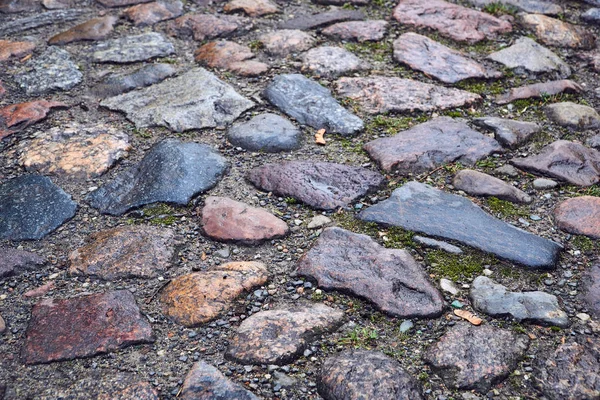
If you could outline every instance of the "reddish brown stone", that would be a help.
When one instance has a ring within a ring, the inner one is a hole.
[[[229,70],[245,76],[258,75],[266,71],[268,67],[266,64],[255,61],[247,61],[255,56],[248,47],[240,45],[234,42],[226,41],[223,40],[209,43],[197,49],[195,53],[195,60],[214,68],[220,68]]]
[[[564,231],[575,234],[588,236],[595,239],[600,239],[600,197],[586,196],[582,196],[569,199],[562,202],[557,206],[554,212],[554,217],[559,228]]]
[[[533,199],[523,191],[508,183],[502,180],[478,171],[466,169],[460,171],[454,176],[453,183],[454,187],[467,193],[474,196],[493,196],[500,199],[518,203],[530,203]]]
[[[289,29],[291,30],[280,30],[264,34],[259,39],[262,43],[266,52],[273,55],[284,56],[305,51],[309,49],[314,45],[315,41],[314,37],[309,34],[299,30]]]
[[[91,242],[85,246],[74,251],[70,254],[69,259],[71,264],[69,272],[73,274],[84,274],[97,276],[103,279],[110,280],[135,277],[142,278],[156,277],[159,272],[164,272],[170,266],[170,262],[174,255],[175,242],[174,232],[170,229],[139,225],[141,226],[124,226],[95,233],[90,236]]]
[[[159,400],[158,392],[153,388],[151,384],[147,382],[141,381],[125,388],[124,389],[112,392],[110,394],[104,393],[100,394],[96,400]]]
[[[257,76],[262,74],[267,71],[270,67],[266,64],[255,60],[245,60],[247,61],[235,62],[230,64],[228,70],[233,72],[241,76]]]
[[[337,227],[325,229],[310,251],[306,253],[298,263],[297,270],[299,274],[316,279],[319,287],[347,292],[370,300],[383,311],[395,316],[405,318],[420,317],[436,317],[442,314],[444,299],[428,280],[424,270],[407,251],[399,249],[385,249],[368,236],[354,233]]]
[[[248,15],[252,17],[258,17],[264,15],[276,13],[279,11],[276,4],[275,4],[269,0],[232,0],[224,6],[223,11],[228,12],[243,11]]]
[[[222,374],[218,369],[203,361],[199,361],[193,365],[191,369],[188,373],[183,384],[180,397],[183,400],[216,400],[220,399],[243,400],[259,400],[259,398],[239,385],[233,382]]]
[[[527,85],[511,89],[506,93],[496,96],[495,101],[498,104],[506,104],[519,99],[540,98],[544,95],[555,95],[561,93],[579,93],[583,91],[583,87],[571,80],[560,80],[556,81],[552,81]]]
[[[191,327],[210,321],[229,308],[234,300],[241,294],[265,283],[268,278],[267,270],[262,263],[254,262],[232,262],[214,268],[208,271],[192,273],[173,279],[162,292],[160,300],[165,314],[180,324]]]
[[[255,244],[263,240],[284,236],[289,230],[286,223],[265,210],[258,208],[252,207],[246,204],[227,198],[210,196],[205,201],[205,205],[202,211],[202,225],[205,233],[210,237],[217,240],[241,242],[248,244]]]
[[[183,3],[178,0],[170,0],[165,1],[160,1],[133,6],[124,11],[124,15],[129,19],[133,21],[135,26],[141,26],[152,25],[158,22],[175,18],[181,15],[183,11]]]
[[[388,25],[389,23],[384,20],[368,20],[366,21],[351,21],[338,23],[324,29],[321,33],[327,36],[343,40],[355,40],[359,42],[370,41],[377,41],[383,39]]]
[[[426,112],[454,108],[477,103],[482,100],[481,96],[462,90],[420,82],[415,80],[392,77],[374,76],[363,78],[352,78],[344,77],[335,82],[337,92],[342,96],[347,97],[360,102],[363,109],[370,114],[377,114],[391,112],[421,111]]]
[[[62,107],[66,107],[65,104],[59,102],[40,100],[10,105],[0,108],[0,139],[22,130],[45,118],[49,111],[53,108]]]
[[[271,364],[282,365],[293,361],[318,335],[334,331],[340,326],[344,315],[342,311],[317,303],[312,306],[263,311],[253,315],[243,321],[230,341],[230,345],[225,355],[229,359],[244,364]]]
[[[135,344],[148,343],[154,341],[150,324],[140,312],[132,294],[127,289],[100,294],[96,294],[60,300],[56,299],[45,299],[36,304],[33,308],[22,352],[23,361],[27,364],[34,364],[73,359],[109,352]]]
[[[220,37],[227,37],[239,30],[248,30],[253,26],[248,19],[235,16],[204,14],[194,14],[190,13],[178,18],[170,23],[168,29],[170,35],[186,38],[192,36],[194,40],[201,41],[208,39],[212,39]]]
[[[92,41],[103,39],[107,37],[113,30],[113,27],[118,18],[114,16],[108,16],[95,18],[74,27],[66,31],[56,35],[49,39],[48,43],[51,45],[62,45],[74,42],[87,40]]]
[[[99,3],[107,7],[119,7],[137,4],[150,2],[152,0],[95,0]]]
[[[512,28],[510,23],[486,13],[481,12],[441,0],[401,0],[394,10],[393,15],[396,20],[402,24],[411,25],[420,28],[429,28],[438,30],[441,34],[457,41],[464,41],[472,43],[495,37],[499,34],[511,32]]]
[[[521,17],[522,24],[527,28],[533,30],[540,41],[547,45],[561,47],[578,48],[591,49],[595,47],[595,35],[582,27],[570,24],[554,18],[539,14],[523,14]]]
[[[521,169],[569,182],[569,183],[581,186],[590,186],[600,181],[600,152],[596,150],[586,147],[579,143],[562,140],[558,140],[543,148],[539,154],[511,160],[512,164]]]
[[[14,249],[9,247],[0,246],[0,278],[10,276],[21,273],[27,270],[32,270],[39,266],[44,264],[45,260],[44,258],[34,253],[26,251]]]
[[[55,288],[55,284],[53,280],[37,288],[28,291],[23,294],[24,297],[29,298],[35,297],[39,297],[43,296]]]
[[[12,57],[22,57],[31,53],[35,49],[36,45],[31,42],[17,42],[5,40],[0,40],[0,62],[5,61]]]

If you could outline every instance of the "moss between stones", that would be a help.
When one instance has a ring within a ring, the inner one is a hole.
[[[333,219],[339,227],[357,233],[365,234],[383,242],[384,247],[389,248],[415,248],[419,246],[412,240],[414,233],[397,227],[383,227],[379,226],[375,223],[369,222],[364,222],[355,218],[353,214],[349,213],[332,214]]]
[[[387,60],[392,54],[392,46],[391,42],[381,41],[377,41],[373,42],[353,43],[348,43],[344,45],[347,50],[357,54],[364,57],[372,57],[375,61],[379,62],[383,62]]]
[[[508,201],[502,200],[495,197],[490,197],[486,199],[487,205],[494,215],[499,214],[504,217],[527,216],[528,212],[525,210]]]
[[[370,349],[376,345],[377,338],[379,340],[379,334],[376,328],[370,326],[368,327],[356,327],[345,336],[339,339],[338,344],[350,346],[356,348],[356,349],[361,348]]]
[[[378,115],[369,120],[365,126],[365,131],[369,134],[374,134],[385,133],[390,135],[394,135],[400,131],[408,129],[418,124],[428,121],[430,118],[427,114],[422,114],[415,117],[393,117],[382,115]]]
[[[482,253],[475,250],[468,250],[459,255],[448,253],[442,250],[428,250],[425,256],[425,260],[430,267],[430,272],[435,274],[436,278],[447,278],[455,281],[459,281],[465,279],[469,280],[481,274],[486,265],[496,264],[498,261],[494,256]]]

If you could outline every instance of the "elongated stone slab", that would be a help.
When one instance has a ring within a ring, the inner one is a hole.
[[[429,28],[437,30],[443,35],[455,40],[473,43],[486,39],[493,38],[499,34],[511,32],[512,28],[510,23],[485,13],[441,0],[400,0],[393,13],[394,18],[400,23],[414,26],[418,28]]]
[[[40,239],[56,229],[66,221],[74,216],[77,206],[70,196],[48,178],[40,175],[23,175],[0,184],[0,238],[12,240],[31,240]]]
[[[113,74],[108,76],[97,86],[93,89],[94,93],[102,97],[116,96],[134,89],[149,86],[162,81],[167,78],[173,75],[177,72],[176,68],[169,64],[156,63],[147,65],[129,74]]]
[[[98,209],[103,213],[115,215],[120,215],[131,209],[155,202],[165,202],[186,205],[192,197],[213,187],[218,182],[225,172],[227,165],[226,160],[218,153],[207,145],[192,143],[186,143],[173,139],[167,139],[155,145],[138,164],[119,174],[110,182],[91,193],[88,197],[91,206]]]
[[[518,203],[530,203],[533,199],[523,191],[508,183],[500,179],[478,171],[466,169],[458,172],[454,177],[453,184],[456,189],[461,190],[471,195],[478,196],[493,196],[505,200]]]
[[[399,249],[385,249],[368,236],[354,233],[337,227],[325,229],[313,246],[298,262],[297,273],[316,279],[320,288],[345,291],[368,299],[383,311],[395,316],[404,318],[423,317],[436,317],[442,314],[444,299],[428,280],[424,270],[407,251]]]
[[[174,45],[162,35],[155,32],[151,32],[139,35],[123,37],[103,42],[96,45],[92,48],[92,60],[95,62],[105,62],[128,63],[147,60],[157,57],[163,57],[171,54],[175,52]]]
[[[265,90],[264,94],[269,101],[289,116],[295,119],[300,123],[308,125],[316,129],[323,129],[346,136],[356,134],[364,128],[364,123],[360,118],[346,110],[334,99],[329,90],[318,83],[299,74],[277,75]]]
[[[575,82],[570,80],[561,80],[557,81],[553,81],[537,83],[518,87],[510,89],[507,93],[496,95],[495,102],[498,104],[506,104],[519,99],[540,98],[547,95],[555,95],[561,93],[579,93],[584,91],[583,87]]]
[[[568,327],[570,323],[567,314],[560,308],[557,297],[548,293],[539,291],[521,292],[509,292],[505,286],[496,283],[484,276],[479,276],[473,282],[470,293],[470,296],[473,302],[473,307],[487,314],[494,316],[501,316],[510,315],[518,321],[531,321],[531,322],[562,327]]]
[[[152,330],[150,324],[140,312],[132,294],[127,290],[119,290],[101,294],[97,294],[61,300],[53,299],[45,299],[34,306],[27,331],[22,353],[25,364],[33,364],[87,357],[108,352],[136,344],[153,342]]]
[[[563,8],[555,2],[543,0],[469,0],[469,3],[481,8],[485,8],[486,6],[498,3],[505,5],[510,8],[511,7],[515,8],[518,10],[530,13],[534,13],[550,15],[555,15],[563,13]]]
[[[378,188],[383,182],[384,178],[378,173],[364,168],[332,163],[303,161],[292,161],[275,164],[269,164],[255,168],[248,173],[248,180],[255,186],[263,190],[270,191],[282,196],[291,196],[313,207],[326,210],[330,210],[339,207],[346,207],[354,200]]]
[[[365,14],[361,11],[349,10],[334,10],[321,13],[302,15],[297,16],[282,22],[279,26],[280,29],[289,29],[306,30],[324,26],[339,22],[354,20],[362,20],[366,18]]]
[[[519,229],[488,214],[469,200],[461,196],[450,194],[413,180],[394,191],[388,200],[379,203],[361,212],[357,218],[366,221],[395,226],[437,237],[458,241],[483,251],[528,267],[543,268],[550,268],[556,263],[558,254],[562,248],[559,244]]]
[[[498,71],[489,70],[481,64],[467,57],[460,52],[450,48],[427,37],[412,32],[408,32],[400,36],[394,43],[394,57],[396,61],[407,65],[411,68],[425,73],[436,78],[445,83],[455,83],[466,79],[475,78],[499,78],[502,74]]]
[[[59,27],[62,23],[75,20],[86,14],[89,11],[78,9],[70,9],[68,10],[61,10],[51,11],[11,21],[3,22],[0,26],[0,36],[4,36],[22,32],[43,26],[54,24]]]
[[[392,112],[404,112],[421,111],[426,112],[459,107],[480,102],[483,99],[479,95],[462,90],[429,84],[414,80],[392,77],[373,76],[365,78],[352,78],[344,77],[335,82],[336,90],[339,95],[358,101],[366,112],[373,114]]]
[[[232,87],[219,79],[213,74],[202,68],[195,68],[180,76],[162,82],[140,90],[131,92],[103,100],[100,104],[112,110],[125,112],[128,118],[135,123],[136,127],[164,126],[176,132],[182,132],[186,130],[227,125],[232,122],[243,112],[252,107],[254,103],[238,94]]]
[[[48,43],[52,45],[62,45],[74,42],[88,40],[98,40],[106,38],[113,30],[114,25],[118,19],[117,17],[108,15],[103,17],[92,19],[82,24],[73,27],[68,30],[58,34],[49,39]]]

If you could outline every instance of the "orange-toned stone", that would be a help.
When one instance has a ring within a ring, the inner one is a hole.
[[[204,63],[210,67],[228,69],[231,64],[247,60],[252,58],[255,56],[248,47],[229,41],[215,41],[202,46],[195,51],[195,60]]]
[[[128,8],[124,13],[127,18],[133,21],[134,25],[141,26],[151,25],[158,22],[175,18],[181,15],[183,10],[183,3],[178,0],[172,1],[160,1],[149,3],[141,4]]]
[[[34,289],[28,291],[23,294],[23,296],[28,298],[35,297],[39,297],[43,296],[55,288],[55,284],[53,280],[41,286]]]
[[[252,207],[246,204],[223,197],[210,196],[205,201],[205,205],[202,211],[202,223],[205,233],[209,236],[214,239],[226,241],[235,241],[250,244],[254,244],[264,240],[283,236],[287,233],[289,229],[286,223],[265,210],[258,208]]]
[[[44,119],[52,108],[62,107],[66,107],[65,103],[41,100],[34,101],[10,105],[0,108],[0,139],[22,130],[29,126],[34,124],[39,121]]]
[[[264,15],[276,13],[279,11],[277,5],[272,2],[268,0],[233,0],[226,4],[223,8],[225,12],[229,12],[242,11],[248,15],[252,17],[258,17]]]
[[[106,38],[113,30],[114,25],[118,19],[117,17],[108,15],[104,17],[95,18],[74,27],[66,31],[56,35],[49,39],[48,43],[52,45],[61,45],[79,41],[88,40],[92,41]]]
[[[219,314],[228,309],[230,305],[244,290],[249,291],[254,287],[264,284],[268,278],[268,274],[264,264],[256,262],[232,262],[214,268],[205,272],[197,272],[181,276],[172,280],[170,284],[166,286],[162,293],[160,300],[163,306],[163,312],[178,323],[189,327],[193,327],[216,318]]]
[[[600,239],[600,197],[588,196],[582,196],[569,199],[562,202],[557,206],[554,212],[554,216],[559,229],[575,234],[588,236],[595,239]]]
[[[31,53],[35,49],[36,45],[31,42],[17,42],[5,40],[0,40],[0,62],[5,61],[12,57],[22,57]]]

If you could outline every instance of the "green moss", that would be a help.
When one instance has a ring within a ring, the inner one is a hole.
[[[285,203],[290,205],[297,204],[298,204],[298,200],[292,197],[286,197],[285,199]]]
[[[560,332],[561,330],[561,328],[557,326],[552,326],[550,327],[551,331],[556,332]]]
[[[372,57],[375,61],[382,62],[387,60],[391,58],[392,50],[392,45],[390,42],[382,41],[378,41],[374,42],[352,43],[345,44],[345,48],[349,51],[356,53],[364,57]]]
[[[356,154],[365,154],[365,152],[362,147],[363,145],[361,142],[356,139],[340,139],[339,142],[340,144],[343,149]]]
[[[357,233],[365,234],[374,238],[381,240],[386,248],[407,248],[405,247],[415,248],[419,246],[411,239],[414,237],[414,233],[397,227],[380,227],[375,223],[369,222],[365,222],[355,218],[353,214],[349,213],[342,213],[338,214],[334,214],[332,217],[336,223],[336,225],[344,229]]]
[[[582,235],[578,235],[573,238],[571,242],[573,246],[574,247],[579,250],[585,253],[588,253],[593,251],[597,249],[597,243],[588,237]]]
[[[496,168],[496,159],[492,157],[488,157],[488,158],[481,160],[477,161],[476,164],[479,168]]]
[[[486,201],[488,206],[493,214],[499,214],[505,217],[523,216],[527,216],[529,214],[524,210],[520,209],[512,203],[508,201],[502,200],[495,197],[489,197]]]
[[[429,120],[429,116],[424,114],[414,117],[393,117],[382,115],[378,115],[374,117],[366,124],[365,129],[369,134],[384,133],[391,135],[398,133],[400,131],[405,130],[415,125]]]
[[[167,204],[163,203],[158,203],[145,207],[142,211],[142,213],[151,224],[156,225],[173,225],[177,221],[177,217],[172,214],[175,214],[175,209],[171,206]]]
[[[426,381],[430,378],[429,377],[428,373],[424,372],[421,372],[418,376],[418,380],[422,381]]]
[[[482,10],[490,14],[497,15],[507,14],[512,15],[516,15],[519,9],[514,6],[498,2],[494,2],[486,5]]]
[[[444,115],[454,118],[458,118],[462,117],[462,112],[458,110],[449,110],[451,111],[446,111],[445,110]]]
[[[504,92],[506,83],[504,83],[501,81],[486,81],[471,79],[458,82],[455,87],[474,93],[482,95],[482,94],[489,95],[496,95]]]
[[[519,324],[516,324],[513,326],[513,330],[518,333],[524,334],[528,334],[527,333],[526,329],[523,326]]]
[[[489,265],[497,263],[496,258],[490,255],[478,252],[474,250],[466,250],[463,254],[459,255],[448,253],[442,250],[430,250],[425,254],[425,259],[430,267],[430,271],[438,277],[444,277],[456,281],[464,279],[471,279],[482,273],[485,265]]]
[[[133,128],[132,133],[133,131],[133,134],[142,138],[147,139],[152,137],[152,133],[149,130],[141,128]]]
[[[345,3],[342,7],[342,9],[351,10],[355,9],[355,7],[350,3]]]
[[[257,40],[254,40],[249,43],[249,48],[253,51],[257,51],[263,48],[263,44],[261,41]]]
[[[339,339],[338,344],[343,345],[350,346],[356,348],[364,348],[369,349],[376,344],[377,339],[379,339],[379,334],[377,330],[373,327],[356,327],[351,331],[344,337]]]

